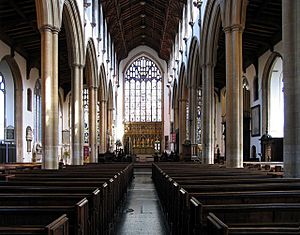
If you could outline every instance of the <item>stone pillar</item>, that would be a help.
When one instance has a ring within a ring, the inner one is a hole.
[[[109,137],[108,142],[110,141],[109,140],[112,139],[113,135],[112,131],[113,119],[113,108],[111,107],[109,107],[107,111],[107,128],[109,135],[110,138]],[[110,144],[110,143],[107,144],[111,145]]]
[[[90,162],[97,162],[98,155],[97,152],[97,106],[96,98],[97,96],[97,87],[91,86],[89,88],[89,145],[91,149],[90,158]]]
[[[300,62],[299,64],[300,52],[299,48],[300,42],[300,34],[299,30],[300,24],[300,18],[297,16],[300,9],[300,2],[293,0],[282,0],[283,12],[283,64],[284,97],[284,148],[283,146],[284,154],[284,173],[286,177],[291,177],[300,178],[300,125],[299,121],[300,117],[300,113],[299,104],[300,100],[299,96],[300,86],[299,80],[300,74]]]
[[[224,28],[225,33],[226,53],[226,166],[228,167],[239,168],[243,167],[243,117],[242,74],[242,37],[243,27],[239,25],[235,25],[233,26]]]
[[[180,99],[179,102],[179,147],[179,152],[180,160],[183,160],[183,145],[186,138],[186,106],[187,100],[185,99]]]
[[[100,136],[100,150],[99,148],[100,153],[105,153],[106,151],[106,118],[106,111],[107,113],[106,104],[106,100],[101,100],[100,103]]]
[[[71,67],[72,73],[72,91],[71,89],[72,97],[72,122],[71,127],[72,133],[71,131],[72,139],[72,164],[75,165],[82,165],[83,163],[83,141],[84,143],[83,136],[83,94],[83,67],[84,66],[75,64]]]
[[[213,113],[214,80],[213,73],[214,75],[214,66],[211,64],[205,64],[202,68],[202,82],[203,86],[202,111],[202,163],[207,164],[214,164],[214,142],[213,129],[214,111]]]
[[[59,128],[58,97],[58,30],[50,26],[43,26],[40,28],[41,36],[41,69],[42,91],[42,124],[43,132],[42,130],[43,159],[43,168],[48,169],[58,169],[58,152],[59,134],[58,132]]]

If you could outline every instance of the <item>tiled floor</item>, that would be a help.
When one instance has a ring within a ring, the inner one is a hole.
[[[164,217],[160,207],[157,194],[153,183],[151,177],[151,169],[136,169],[135,172],[135,178],[134,178],[131,186],[128,190],[127,201],[125,204],[124,211],[117,229],[117,235],[129,235],[150,234],[161,235],[168,234]]]

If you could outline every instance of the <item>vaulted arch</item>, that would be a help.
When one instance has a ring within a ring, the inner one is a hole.
[[[105,67],[103,63],[100,66],[99,74],[98,89],[98,95],[99,115],[98,125],[100,138],[99,148],[99,152],[102,153],[106,152],[107,148],[107,137],[106,139],[107,131],[107,98],[108,94],[107,89],[107,81]]]
[[[86,72],[85,76],[87,80],[88,86],[98,87],[99,86],[98,82],[98,65],[96,51],[93,39],[89,39],[87,45],[86,51],[85,68],[85,72]]]
[[[187,66],[187,72],[188,86],[191,87],[196,87],[197,81],[199,78],[201,81],[200,74],[198,74],[198,73],[200,65],[199,56],[199,43],[196,37],[193,37],[190,45],[188,61]]]
[[[84,38],[83,33],[82,22],[79,11],[76,1],[69,0],[65,0],[63,8],[62,17],[62,21],[65,27],[66,32],[66,36],[68,43],[67,42],[68,50],[68,58],[70,67],[74,66],[75,65],[84,65],[85,60],[84,43]]]
[[[7,55],[3,57],[1,61],[5,61],[8,65],[12,74],[14,82],[15,90],[15,111],[14,109],[15,117],[15,134],[16,148],[17,162],[22,162],[23,160],[23,137],[24,139],[22,123],[23,125],[23,111],[19,111],[24,109],[23,108],[23,85],[22,78],[19,66],[18,65],[14,58],[9,55]]]

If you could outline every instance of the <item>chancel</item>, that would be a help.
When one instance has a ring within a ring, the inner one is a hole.
[[[0,221],[0,234],[76,234],[80,235],[121,234],[300,234],[299,226],[300,210],[299,199],[300,155],[300,111],[298,94],[300,90],[299,50],[300,4],[298,0],[107,0],[1,0],[0,5]]]

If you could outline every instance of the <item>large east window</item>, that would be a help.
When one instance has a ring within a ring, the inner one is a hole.
[[[133,62],[125,72],[124,87],[124,94],[125,92],[124,101],[124,116],[125,122],[160,122],[162,119],[162,77],[161,72],[158,68],[156,64],[150,59],[144,56],[142,56]]]
[[[4,136],[5,118],[5,80],[2,74],[0,72],[0,140],[4,140]]]

